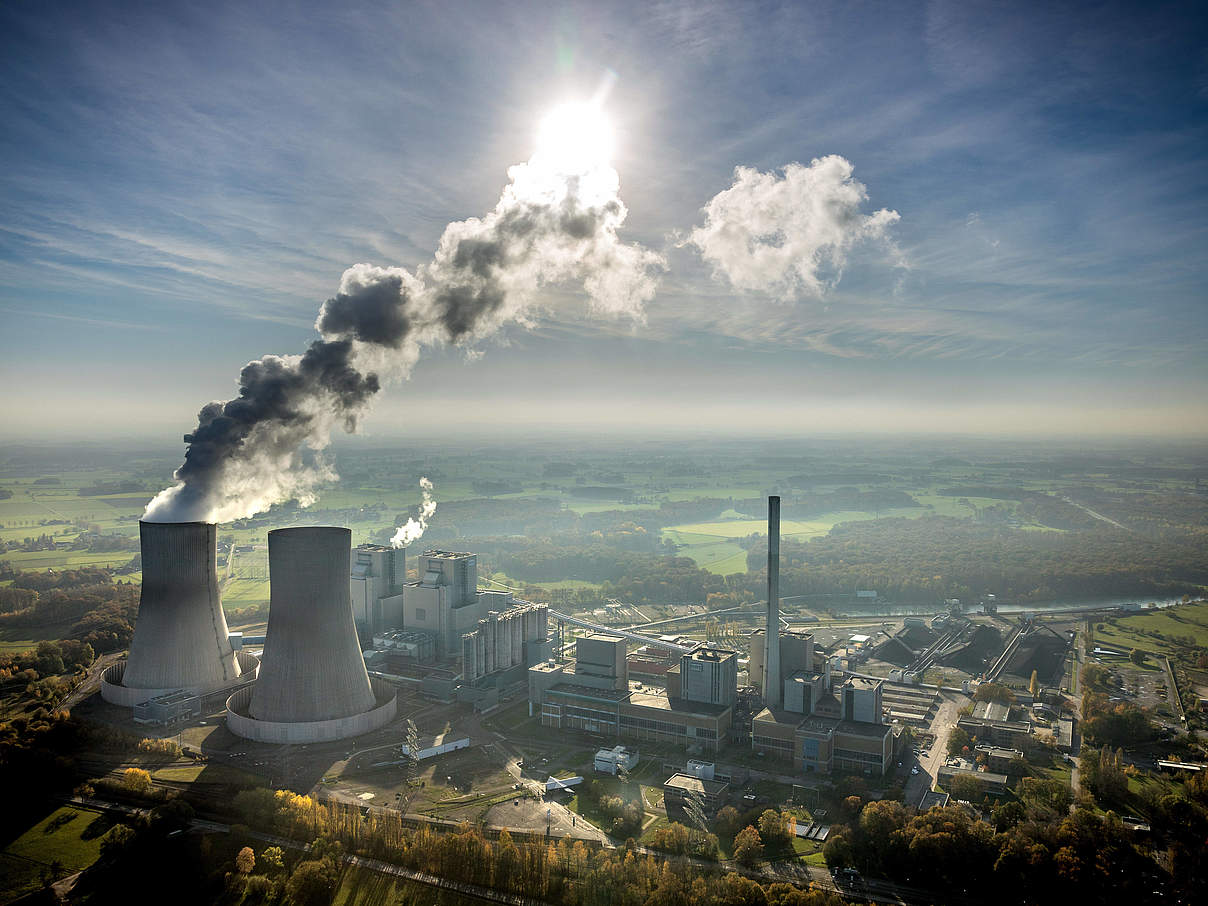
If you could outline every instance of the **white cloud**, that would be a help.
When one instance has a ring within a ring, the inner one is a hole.
[[[800,295],[820,296],[839,281],[850,248],[866,239],[885,239],[888,228],[900,218],[896,211],[882,209],[866,216],[859,210],[868,197],[865,186],[852,178],[852,164],[841,156],[831,155],[813,160],[808,167],[794,162],[784,167],[781,174],[737,166],[733,185],[712,198],[704,208],[705,223],[691,232],[686,243],[695,246],[719,278],[724,277],[736,290],[771,293],[785,299]]]

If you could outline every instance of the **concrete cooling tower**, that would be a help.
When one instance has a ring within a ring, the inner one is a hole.
[[[126,662],[107,669],[102,678],[102,698],[114,704],[133,706],[160,695],[183,690],[201,696],[254,678],[255,658],[233,651],[220,599],[215,563],[216,526],[205,522],[167,523],[140,522],[140,541],[143,579],[134,635]]]
[[[269,533],[270,605],[268,626],[259,679],[253,686],[239,691],[228,700],[227,726],[239,736],[266,742],[315,742],[346,738],[381,727],[395,717],[395,688],[380,680],[371,680],[366,670],[354,622],[349,585],[351,530],[335,527],[305,527],[274,530]]]

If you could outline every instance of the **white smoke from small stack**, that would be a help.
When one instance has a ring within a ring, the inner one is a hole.
[[[433,488],[432,482],[427,477],[421,477],[419,484],[421,488],[422,500],[417,518],[409,518],[406,524],[398,528],[391,540],[391,546],[395,548],[403,548],[419,539],[427,528],[429,521],[436,512],[437,504],[432,494]]]

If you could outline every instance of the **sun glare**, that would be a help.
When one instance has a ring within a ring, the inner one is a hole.
[[[597,104],[566,104],[555,109],[542,120],[537,133],[536,155],[558,171],[569,174],[584,173],[599,165],[608,165],[613,149],[613,133],[608,121]]]

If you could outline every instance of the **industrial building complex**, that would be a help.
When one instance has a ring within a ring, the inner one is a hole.
[[[140,722],[169,723],[200,712],[203,696],[223,696],[232,733],[263,742],[294,743],[342,739],[386,726],[396,717],[396,683],[411,683],[432,698],[473,703],[480,711],[494,707],[504,694],[527,691],[529,714],[547,728],[591,734],[611,741],[669,743],[699,753],[716,753],[735,740],[803,772],[852,771],[883,775],[890,761],[893,744],[880,681],[831,673],[836,660],[821,650],[809,632],[782,631],[779,613],[779,497],[769,499],[768,595],[765,626],[750,635],[747,687],[739,687],[739,650],[675,636],[653,638],[625,629],[611,630],[515,597],[511,592],[478,589],[478,558],[474,553],[429,549],[416,558],[413,580],[408,578],[405,551],[371,543],[352,548],[350,530],[332,527],[285,528],[268,532],[271,607],[261,662],[244,649],[242,636],[226,631],[215,569],[214,525],[141,523],[144,581],[138,625],[128,661],[105,673],[105,700],[133,708]],[[602,762],[614,772],[631,758],[630,750],[617,745]],[[678,785],[717,798],[718,790],[696,788],[715,779],[697,777]],[[996,714],[981,719],[1004,730],[1002,744],[1014,743]],[[582,633],[567,640],[568,624]]]

